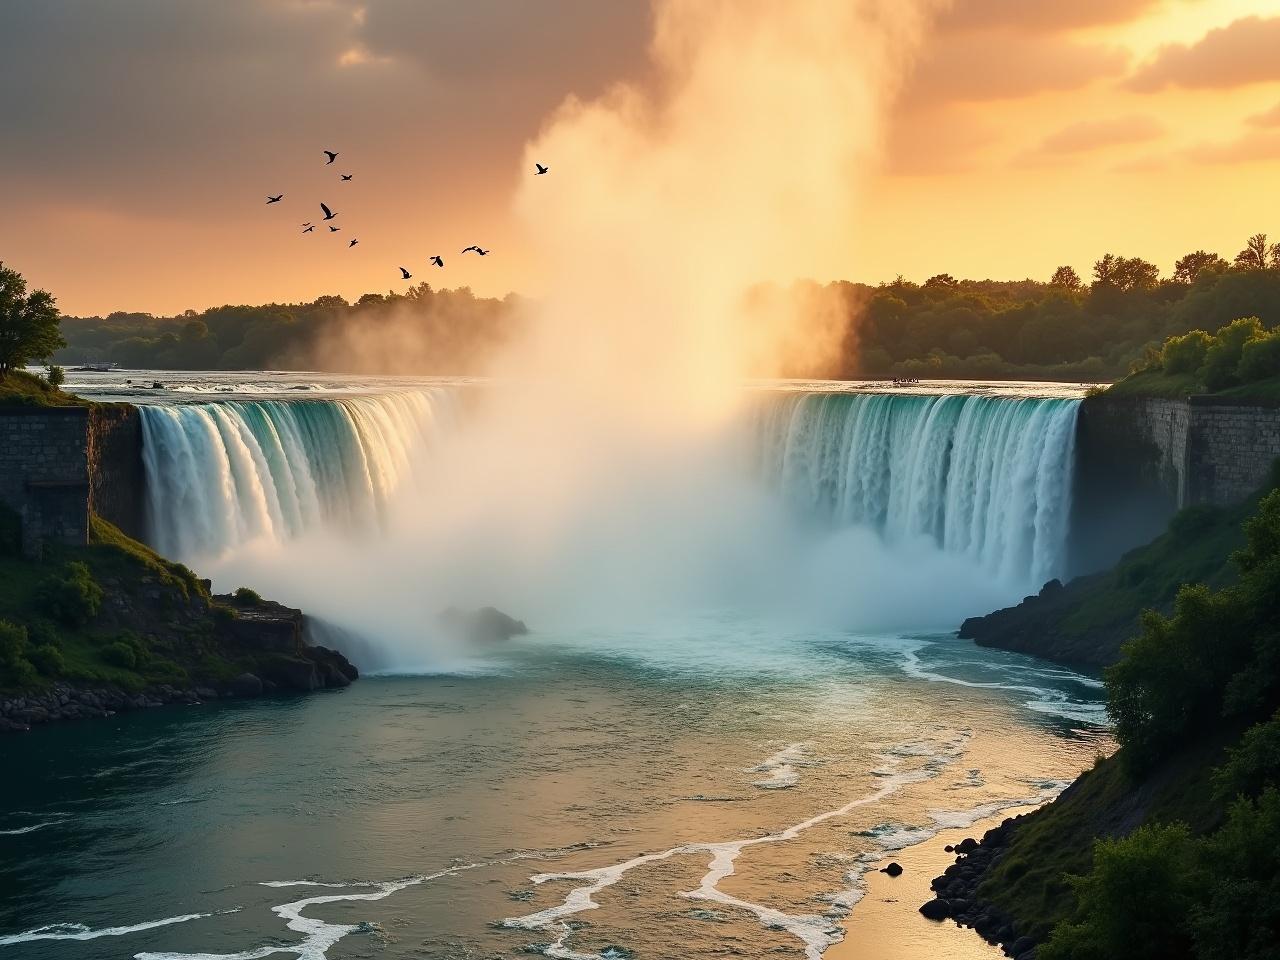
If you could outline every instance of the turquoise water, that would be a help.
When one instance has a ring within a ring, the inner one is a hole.
[[[467,674],[365,679],[348,690],[296,699],[165,709],[49,729],[2,742],[8,782],[0,812],[0,958],[165,957],[476,957],[540,951],[552,956],[721,956],[726,952],[815,957],[840,935],[836,922],[858,898],[861,872],[882,853],[1011,804],[1049,797],[1101,747],[1095,684],[1018,656],[981,651],[954,639],[784,635],[720,620],[655,633],[647,649],[609,635],[536,636],[474,662]],[[600,908],[565,911],[573,890],[611,879],[593,898]],[[715,858],[731,857],[732,876],[708,881]],[[616,866],[646,855],[658,855],[616,874]],[[585,879],[530,878],[586,871]]]

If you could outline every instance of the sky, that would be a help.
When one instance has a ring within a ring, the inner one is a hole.
[[[0,259],[55,295],[70,315],[135,310],[166,314],[226,303],[288,302],[401,288],[399,265],[437,286],[468,286],[482,295],[539,294],[538,231],[512,214],[512,201],[529,170],[523,152],[569,97],[591,101],[622,81],[640,87],[660,81],[649,59],[653,16],[644,0],[9,0],[0,32],[0,88],[5,94],[0,154]],[[877,283],[897,276],[1046,277],[1062,263],[1083,273],[1104,251],[1152,259],[1168,274],[1175,257],[1201,247],[1232,257],[1253,232],[1280,234],[1280,0],[956,0],[934,17],[886,108],[874,150],[862,151],[849,175],[866,183],[848,249],[814,258],[832,278]],[[321,200],[339,212],[340,233],[301,234],[302,222],[319,222]],[[573,179],[573,166],[548,155],[549,176]],[[473,242],[494,251],[483,259],[458,252]],[[830,122],[840,124],[842,105],[833,91]],[[324,149],[339,151],[337,163],[325,166]],[[426,263],[436,253],[447,261],[442,271]]]

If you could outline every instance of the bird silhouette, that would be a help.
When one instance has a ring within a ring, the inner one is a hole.
[[[325,165],[331,164],[337,159],[338,153],[333,151],[325,150],[323,151],[328,158]]]
[[[437,255],[430,258],[430,262],[434,265],[438,267],[444,267],[444,262],[441,256]]]
[[[283,194],[274,196],[268,195],[266,203],[269,204],[280,202],[283,198]]]
[[[411,275],[409,271],[402,266],[398,269],[400,269],[402,275],[402,279],[406,280],[411,279]]]
[[[350,181],[354,178],[352,174],[345,174],[341,175],[341,181]]]
[[[301,231],[304,233],[309,233],[313,232],[315,228],[314,225],[308,225]]]
[[[338,232],[341,228],[330,224],[328,228],[331,233],[334,232]]]
[[[462,254],[473,251],[481,256],[485,256],[489,254],[491,250],[484,249],[476,245],[472,245],[465,248],[461,252]]]
[[[329,220],[333,219],[337,216],[323,201],[320,205],[324,213],[323,220]]]
[[[359,243],[358,239],[354,238],[349,242],[349,248],[353,247]]]
[[[549,167],[543,165],[535,162],[536,171],[536,175],[546,175],[549,171]]]
[[[307,221],[299,226],[306,227],[312,226],[312,222],[311,221]]]

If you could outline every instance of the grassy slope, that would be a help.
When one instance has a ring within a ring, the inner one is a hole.
[[[1093,769],[1083,774],[1057,801],[1022,820],[1011,841],[1008,853],[993,866],[978,890],[979,900],[999,906],[1018,921],[1019,930],[1040,941],[1053,926],[1071,913],[1075,901],[1067,877],[1089,872],[1095,838],[1127,835],[1141,823],[1183,821],[1199,833],[1218,827],[1224,810],[1214,799],[1210,773],[1223,759],[1225,746],[1238,740],[1237,731],[1192,744],[1137,786],[1126,776],[1117,757],[1100,759]]]
[[[45,559],[37,563],[12,554],[0,554],[0,618],[29,627],[40,622],[53,628],[68,669],[59,677],[42,677],[42,684],[57,679],[111,683],[128,690],[138,690],[155,683],[180,683],[205,677],[225,679],[253,666],[250,660],[243,662],[218,639],[218,618],[234,615],[212,603],[208,592],[189,569],[165,559],[100,518],[91,519],[90,543],[82,547],[47,546]],[[36,599],[41,581],[59,572],[67,561],[82,561],[106,593],[100,614],[82,627],[51,622]],[[145,652],[136,669],[117,666],[103,657],[104,647],[125,635]],[[0,689],[14,690],[0,676]]]
[[[1155,397],[1174,399],[1183,399],[1191,395],[1200,395],[1208,393],[1194,374],[1172,375],[1159,370],[1149,370],[1129,375],[1113,384],[1106,392],[1110,396]],[[1216,392],[1213,396],[1238,400],[1243,403],[1280,403],[1280,378],[1273,378],[1230,388]]]
[[[35,406],[42,407],[65,406],[89,406],[88,401],[52,387],[41,378],[24,371],[12,371],[0,381],[0,406]]]

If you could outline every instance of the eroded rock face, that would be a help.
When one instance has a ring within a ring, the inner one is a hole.
[[[455,638],[468,642],[494,642],[507,640],[514,636],[524,635],[529,632],[526,624],[490,606],[486,606],[473,611],[450,607],[440,612],[437,619],[444,630]]]

